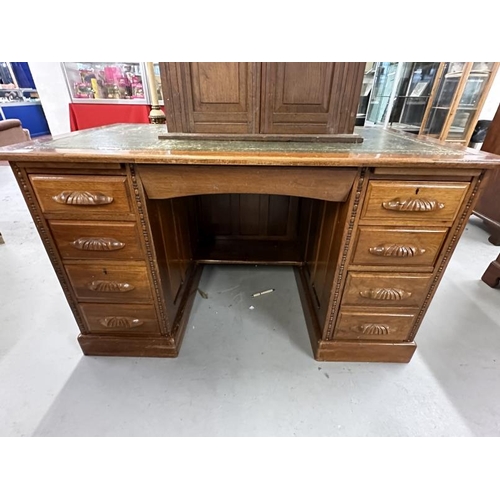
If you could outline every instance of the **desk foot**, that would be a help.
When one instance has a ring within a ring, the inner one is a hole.
[[[387,362],[408,363],[411,359],[416,349],[416,344],[413,342],[397,343],[381,342],[358,342],[336,341],[321,341],[315,353],[315,359],[318,361],[335,361],[358,362]]]
[[[103,336],[93,334],[87,335],[79,334],[78,340],[82,350],[85,355],[101,356],[122,356],[127,357],[131,356],[138,357],[178,357],[178,349],[170,343],[170,338],[166,337],[143,338],[130,338]]]
[[[483,282],[484,282],[491,287],[494,288],[498,286],[500,281],[500,254],[495,261],[491,262],[481,278]]]

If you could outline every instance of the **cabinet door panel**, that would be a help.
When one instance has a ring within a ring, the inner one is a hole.
[[[304,133],[321,134],[352,133],[356,114],[363,74],[364,63],[302,62],[283,62],[279,63],[263,63],[262,76],[262,94],[261,133]]]
[[[238,62],[221,63],[217,62],[187,62],[185,63],[161,63],[163,87],[167,89],[166,96],[168,127],[169,132],[213,133],[257,133],[259,124],[260,80],[260,63]]]

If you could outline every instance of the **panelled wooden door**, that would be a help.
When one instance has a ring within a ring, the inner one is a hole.
[[[336,134],[353,132],[364,70],[364,63],[323,62],[269,62],[262,65],[261,120],[260,132],[274,134],[284,133],[289,134],[297,133],[306,134]]]
[[[262,133],[333,134],[353,132],[365,63],[327,62],[278,62],[262,63],[240,62],[186,62],[182,63],[160,63],[168,128],[169,132],[206,133],[226,133],[243,134]]]
[[[260,63],[242,62],[190,62],[188,63],[160,63],[164,93],[166,100],[167,125],[170,132],[213,133],[259,133],[260,81]]]

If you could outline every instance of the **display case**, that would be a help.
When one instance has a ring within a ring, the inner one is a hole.
[[[149,117],[151,109],[151,99],[146,62],[64,62],[62,66],[71,100],[70,107],[70,125],[72,131],[85,129],[119,123],[149,123]],[[151,86],[161,96],[161,86],[158,62],[154,66],[154,81]]]
[[[440,63],[438,62],[413,62],[409,63],[401,63],[404,65],[401,74],[400,83],[393,107],[391,112],[390,121],[391,126],[408,132],[418,133],[420,129]]]
[[[32,137],[50,134],[50,132],[39,97],[27,62],[0,62],[0,120],[11,119],[17,119],[21,120],[23,127],[29,130]]]
[[[132,104],[147,104],[149,100],[145,63],[140,62],[66,62],[62,64],[72,102],[81,103]]]
[[[420,130],[420,135],[427,135],[443,141],[454,142],[467,145],[473,132],[492,83],[499,67],[500,63],[486,62],[446,62],[440,64]]]

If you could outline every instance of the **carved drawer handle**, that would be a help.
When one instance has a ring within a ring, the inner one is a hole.
[[[426,250],[422,248],[411,245],[391,244],[389,245],[381,245],[369,248],[369,252],[374,255],[386,257],[391,257],[404,258],[415,257],[424,254]]]
[[[394,200],[388,201],[382,203],[382,207],[387,210],[401,211],[416,212],[429,212],[439,210],[445,207],[444,203],[441,203],[436,200],[423,198],[410,198],[406,199],[396,198]]]
[[[360,332],[365,335],[389,335],[390,329],[389,325],[379,324],[375,324],[371,323],[369,324],[365,324],[351,328],[355,331],[359,333]]]
[[[134,290],[135,286],[131,284],[124,282],[111,281],[101,280],[97,280],[90,282],[86,285],[91,291],[98,292],[112,293],[123,292],[129,292]]]
[[[113,202],[113,197],[100,192],[78,191],[64,191],[59,194],[52,197],[52,199],[58,203],[62,204],[73,205],[104,205],[109,204]]]
[[[80,250],[97,251],[112,251],[119,250],[125,247],[125,243],[119,241],[113,238],[103,238],[81,237],[71,243],[71,245]]]
[[[126,316],[107,316],[99,320],[99,323],[103,326],[107,328],[126,328],[128,329],[143,325],[144,322],[140,319]]]
[[[377,300],[400,301],[411,296],[413,293],[397,288],[376,288],[372,289],[368,289],[359,292],[359,295],[365,298]]]

